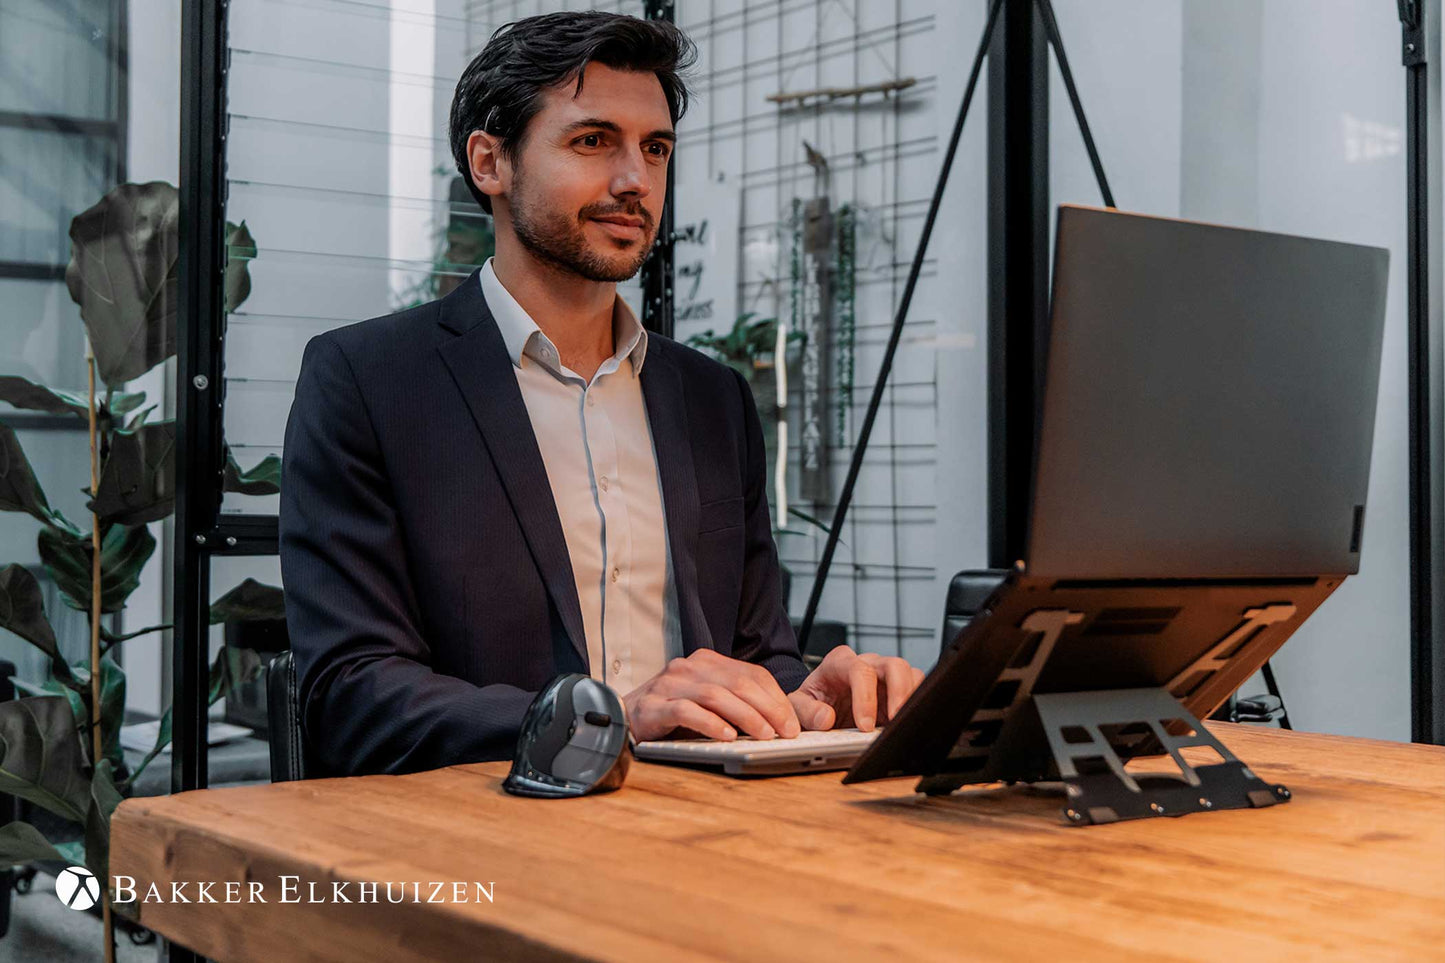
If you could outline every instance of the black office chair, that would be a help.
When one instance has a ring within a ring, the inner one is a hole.
[[[953,577],[947,593],[940,648],[940,655],[963,629],[971,623],[994,590],[1004,581],[1008,573],[1006,569],[986,569],[982,570],[966,570],[958,573]]]
[[[301,731],[299,690],[292,652],[288,650],[280,653],[271,660],[267,670],[267,710],[272,783],[301,780],[316,772],[316,767],[310,762]]]

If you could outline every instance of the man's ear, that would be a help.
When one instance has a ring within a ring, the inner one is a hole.
[[[474,130],[469,136],[467,142],[467,154],[472,180],[478,191],[493,198],[503,195],[509,187],[511,172],[510,165],[502,154],[500,138],[481,130]]]

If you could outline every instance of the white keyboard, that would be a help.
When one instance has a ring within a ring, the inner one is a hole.
[[[804,731],[793,739],[779,738],[768,740],[758,740],[743,735],[731,742],[702,739],[678,740],[661,740],[638,743],[638,756],[680,758],[684,756],[722,759],[743,756],[762,758],[773,755],[787,755],[804,754],[819,750],[841,750],[866,748],[877,736],[880,730],[876,728],[866,733],[853,728],[817,731]]]

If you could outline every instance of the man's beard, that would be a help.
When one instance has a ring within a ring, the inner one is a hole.
[[[594,282],[621,282],[635,276],[648,256],[656,234],[653,216],[640,203],[590,204],[583,207],[573,219],[558,210],[532,211],[532,205],[524,200],[524,191],[519,179],[514,179],[510,213],[514,232],[522,245],[539,258],[563,270]],[[583,234],[585,226],[593,217],[621,214],[643,218],[643,236],[632,250],[623,250],[610,257],[596,251]]]

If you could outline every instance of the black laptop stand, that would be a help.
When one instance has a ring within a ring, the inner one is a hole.
[[[984,613],[955,639],[908,705],[850,770],[845,783],[901,775],[922,775],[918,791],[945,795],[971,783],[1063,783],[1066,820],[1079,825],[1225,809],[1268,807],[1290,799],[1289,789],[1263,781],[1200,722],[1263,663],[1343,579],[1335,577],[1249,579],[1081,580],[1038,578],[1015,574],[999,590]],[[1178,772],[1139,772],[1125,767],[1132,758],[1169,755]],[[1185,750],[1213,752],[1209,763],[1186,759]]]

